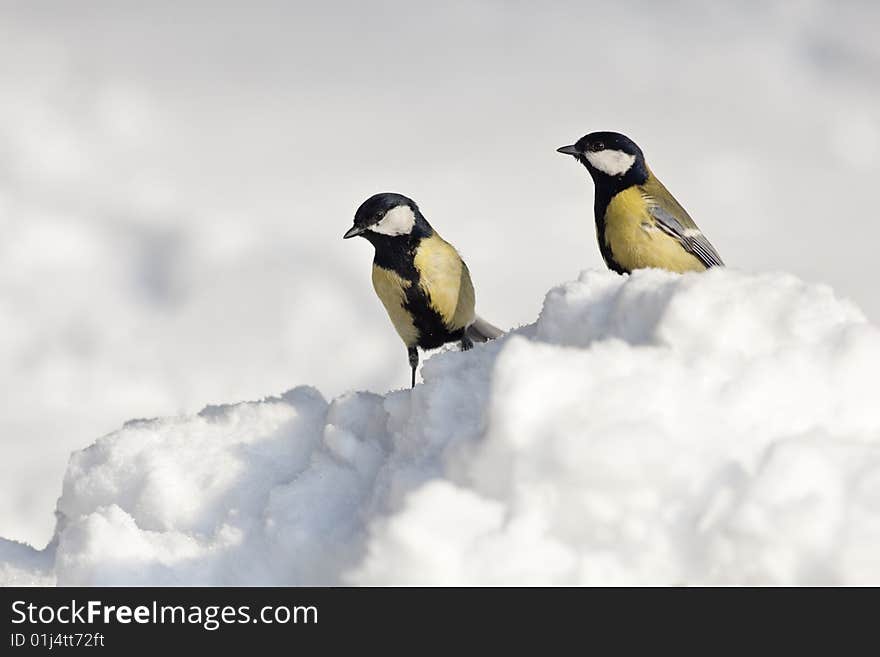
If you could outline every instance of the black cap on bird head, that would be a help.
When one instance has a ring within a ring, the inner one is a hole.
[[[403,195],[389,192],[383,192],[372,196],[362,203],[355,214],[353,226],[343,236],[343,240],[356,236],[361,236],[371,241],[397,237],[407,237],[413,235],[424,235],[430,232],[430,228],[413,200]]]
[[[605,178],[630,178],[639,179],[648,176],[643,153],[637,144],[621,133],[603,131],[587,134],[572,145],[560,147],[557,152],[573,156],[587,168],[594,180]]]

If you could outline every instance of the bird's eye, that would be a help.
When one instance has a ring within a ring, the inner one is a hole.
[[[600,151],[605,149],[604,143],[600,142],[595,142],[597,143],[592,144],[591,150],[594,151]]]

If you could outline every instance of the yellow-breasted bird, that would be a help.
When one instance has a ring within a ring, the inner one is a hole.
[[[685,210],[647,166],[642,150],[632,140],[621,134],[613,132],[594,132],[583,137],[574,144],[557,149],[560,153],[571,155],[587,168],[595,184],[594,210],[599,247],[607,266],[618,273],[627,273],[639,268],[659,268],[675,272],[700,271],[716,266],[724,266],[720,256]]]
[[[394,327],[407,347],[413,388],[419,359],[418,348],[433,349],[451,342],[459,342],[462,350],[470,349],[474,342],[483,342],[501,336],[501,331],[475,315],[475,295],[468,268],[455,249],[435,232],[412,199],[396,193],[380,193],[369,198],[357,209],[353,225],[343,236],[344,240],[358,235],[366,238],[375,248],[372,275],[374,289],[386,309]]]

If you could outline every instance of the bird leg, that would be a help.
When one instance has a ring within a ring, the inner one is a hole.
[[[461,342],[461,350],[464,351],[470,350],[473,346],[473,342],[471,338],[465,333],[462,337]]]
[[[416,380],[416,371],[418,366],[419,360],[419,356],[418,352],[417,347],[413,346],[408,348],[408,353],[409,361],[411,368],[412,372],[411,387],[414,388]]]

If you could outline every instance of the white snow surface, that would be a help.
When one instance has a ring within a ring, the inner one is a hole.
[[[785,270],[809,281],[827,282],[880,322],[876,256],[880,225],[875,212],[880,166],[880,1],[557,0],[553,3],[458,0],[443,2],[332,0],[328,2],[193,0],[150,2],[29,0],[0,3],[0,535],[44,547],[53,536],[53,510],[68,456],[133,417],[189,415],[218,400],[260,399],[305,381],[332,398],[352,388],[381,393],[408,380],[386,364],[400,357],[401,344],[370,284],[371,247],[365,240],[341,240],[360,202],[379,191],[397,191],[414,198],[433,226],[462,253],[474,278],[478,314],[502,328],[534,322],[546,290],[581,270],[604,267],[595,238],[593,184],[583,167],[554,150],[593,130],[616,130],[641,145],[653,170],[693,217],[728,265],[747,271]]]
[[[829,287],[808,284],[790,275],[715,270],[685,276],[646,270],[628,277],[592,270],[548,293],[537,322],[468,352],[444,351],[427,360],[418,387],[381,395],[354,391],[328,401],[315,388],[303,386],[263,401],[208,407],[196,416],[133,421],[71,456],[58,505],[55,538],[43,552],[12,541],[0,541],[0,582],[67,585],[526,584],[880,584],[880,408],[876,378],[880,367],[880,332],[852,303],[837,298]],[[387,366],[406,369],[404,358]]]

